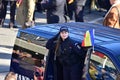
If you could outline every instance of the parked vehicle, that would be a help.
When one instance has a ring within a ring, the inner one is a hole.
[[[45,47],[47,40],[54,36],[62,25],[69,27],[70,37],[77,41],[82,42],[86,30],[94,29],[95,31],[95,43],[94,48],[89,48],[87,54],[86,52],[85,62],[83,70],[83,79],[86,80],[120,80],[119,75],[120,77],[120,31],[116,29],[114,29],[107,27],[102,26],[97,24],[86,23],[74,22],[76,23],[71,23],[55,24],[39,25],[35,27],[31,28],[28,28],[23,30],[19,30],[18,32],[14,46],[11,60],[10,71],[13,71],[18,74],[18,80],[23,80],[23,78],[27,79],[27,78],[31,80],[32,79],[39,78],[39,80],[43,80],[43,78],[46,80],[53,80],[54,76],[51,75],[55,72],[53,72],[51,71],[52,63],[50,66],[48,57],[49,59],[48,51]],[[47,69],[49,72],[49,74],[46,73]]]

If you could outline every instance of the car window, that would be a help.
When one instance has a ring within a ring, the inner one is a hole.
[[[90,76],[92,80],[116,80],[118,76],[117,77],[118,73],[118,72],[116,68],[113,64],[114,63],[110,60],[111,59],[104,54],[96,51],[95,52],[91,54],[90,60],[89,71]]]
[[[12,71],[18,74],[19,74],[18,79],[21,79],[21,76],[25,78],[29,78],[30,80],[34,78],[34,79],[38,77],[42,77],[42,79],[44,75],[45,63],[45,59],[44,59],[48,52],[46,48],[45,49],[45,45],[47,41],[48,40],[42,37],[38,36],[37,36],[33,34],[30,34],[21,32],[19,36],[16,37],[18,38],[16,38],[12,54],[11,60],[10,71]]]

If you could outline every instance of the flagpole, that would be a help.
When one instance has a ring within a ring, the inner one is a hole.
[[[82,42],[81,46],[87,48],[87,52],[84,64],[85,66],[84,65],[85,71],[83,72],[87,72],[88,70],[87,71],[88,67],[88,65],[89,61],[87,64],[87,60],[90,61],[90,57],[92,53],[95,53],[94,48],[94,40],[95,34],[95,30],[93,29],[92,31],[88,30],[86,32],[84,36],[84,38]],[[86,74],[87,73],[84,73],[82,77],[84,79],[82,80],[87,79],[85,78]]]
[[[95,29],[93,29],[93,34],[95,40],[95,33]],[[94,44],[93,46],[93,51],[91,52],[95,53],[94,48]],[[94,43],[95,41],[94,39]]]

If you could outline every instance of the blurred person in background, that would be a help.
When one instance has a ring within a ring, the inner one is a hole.
[[[42,13],[41,1],[43,0],[37,0],[36,3],[36,12]]]
[[[1,14],[2,6],[2,0],[0,0],[0,12]],[[1,25],[0,23],[0,27],[3,27]],[[1,20],[1,19],[0,18],[0,20]]]
[[[34,25],[34,16],[33,18],[35,9],[36,0],[26,0],[28,1],[27,8],[28,6],[28,11],[26,20],[25,25],[29,27]]]
[[[17,80],[17,77],[15,73],[13,72],[9,72],[6,76],[4,80]]]
[[[86,3],[87,8],[89,13],[91,13],[92,10],[96,10],[97,9],[98,11],[98,7],[97,0],[87,0]]]
[[[64,14],[65,16],[65,8],[66,0],[42,0],[41,3],[43,9],[47,11],[46,13],[47,17],[47,22],[48,24],[55,23],[65,23],[66,22],[65,19]]]
[[[70,18],[70,20],[76,19],[75,20],[75,22],[84,22],[83,16],[85,3],[86,3],[86,0],[67,0],[67,12]]]
[[[75,20],[77,22],[84,22],[83,16],[84,8],[86,1],[87,0],[76,0],[76,7]]]
[[[9,2],[10,4],[10,17],[9,28],[13,28],[16,27],[15,24],[15,16],[16,4],[16,0],[1,0],[0,3],[1,1],[0,6],[0,26],[3,27],[3,26],[7,12],[7,6]]]
[[[114,28],[120,29],[120,0],[110,0],[111,5],[112,5],[108,12],[107,13],[104,18],[103,23],[104,26],[108,26]]]
[[[34,25],[34,20],[33,15],[34,17],[35,6],[36,0],[18,0],[17,3],[18,4],[17,9],[16,20],[18,23],[18,24],[22,25],[22,29],[24,29],[30,27]]]
[[[74,18],[74,16],[73,16],[75,12],[76,8],[76,1],[74,0],[67,0],[66,7],[64,7],[68,10],[66,10],[66,14],[70,17],[70,20],[73,20]]]

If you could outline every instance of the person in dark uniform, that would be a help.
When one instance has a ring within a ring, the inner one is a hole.
[[[10,17],[9,28],[17,27],[14,25],[15,21],[15,16],[16,4],[16,0],[2,0],[2,7],[0,11],[0,25],[3,26],[6,15],[7,11],[7,6],[9,1],[10,3]]]
[[[78,42],[74,40],[69,37],[69,31],[67,27],[63,26],[60,29],[58,34],[54,37],[48,40],[48,42],[46,44],[46,48],[49,49],[49,54],[52,54],[52,57],[49,57],[52,59],[50,64],[55,64],[57,68],[57,69],[53,69],[54,71],[54,77],[56,78],[55,76],[57,75],[57,79],[53,79],[56,80],[81,80],[83,71],[84,62],[86,54],[86,50],[85,49],[81,47],[80,43],[78,43]],[[51,67],[50,70],[52,69]],[[53,57],[54,55],[54,59]],[[53,67],[55,68],[55,66]],[[54,63],[55,62],[57,63]]]
[[[47,22],[48,24],[55,23],[65,23],[65,17],[64,19],[65,9],[64,11],[65,7],[64,9],[66,2],[66,0],[42,0],[41,3],[42,8],[45,10],[47,10],[46,15],[47,13]]]

